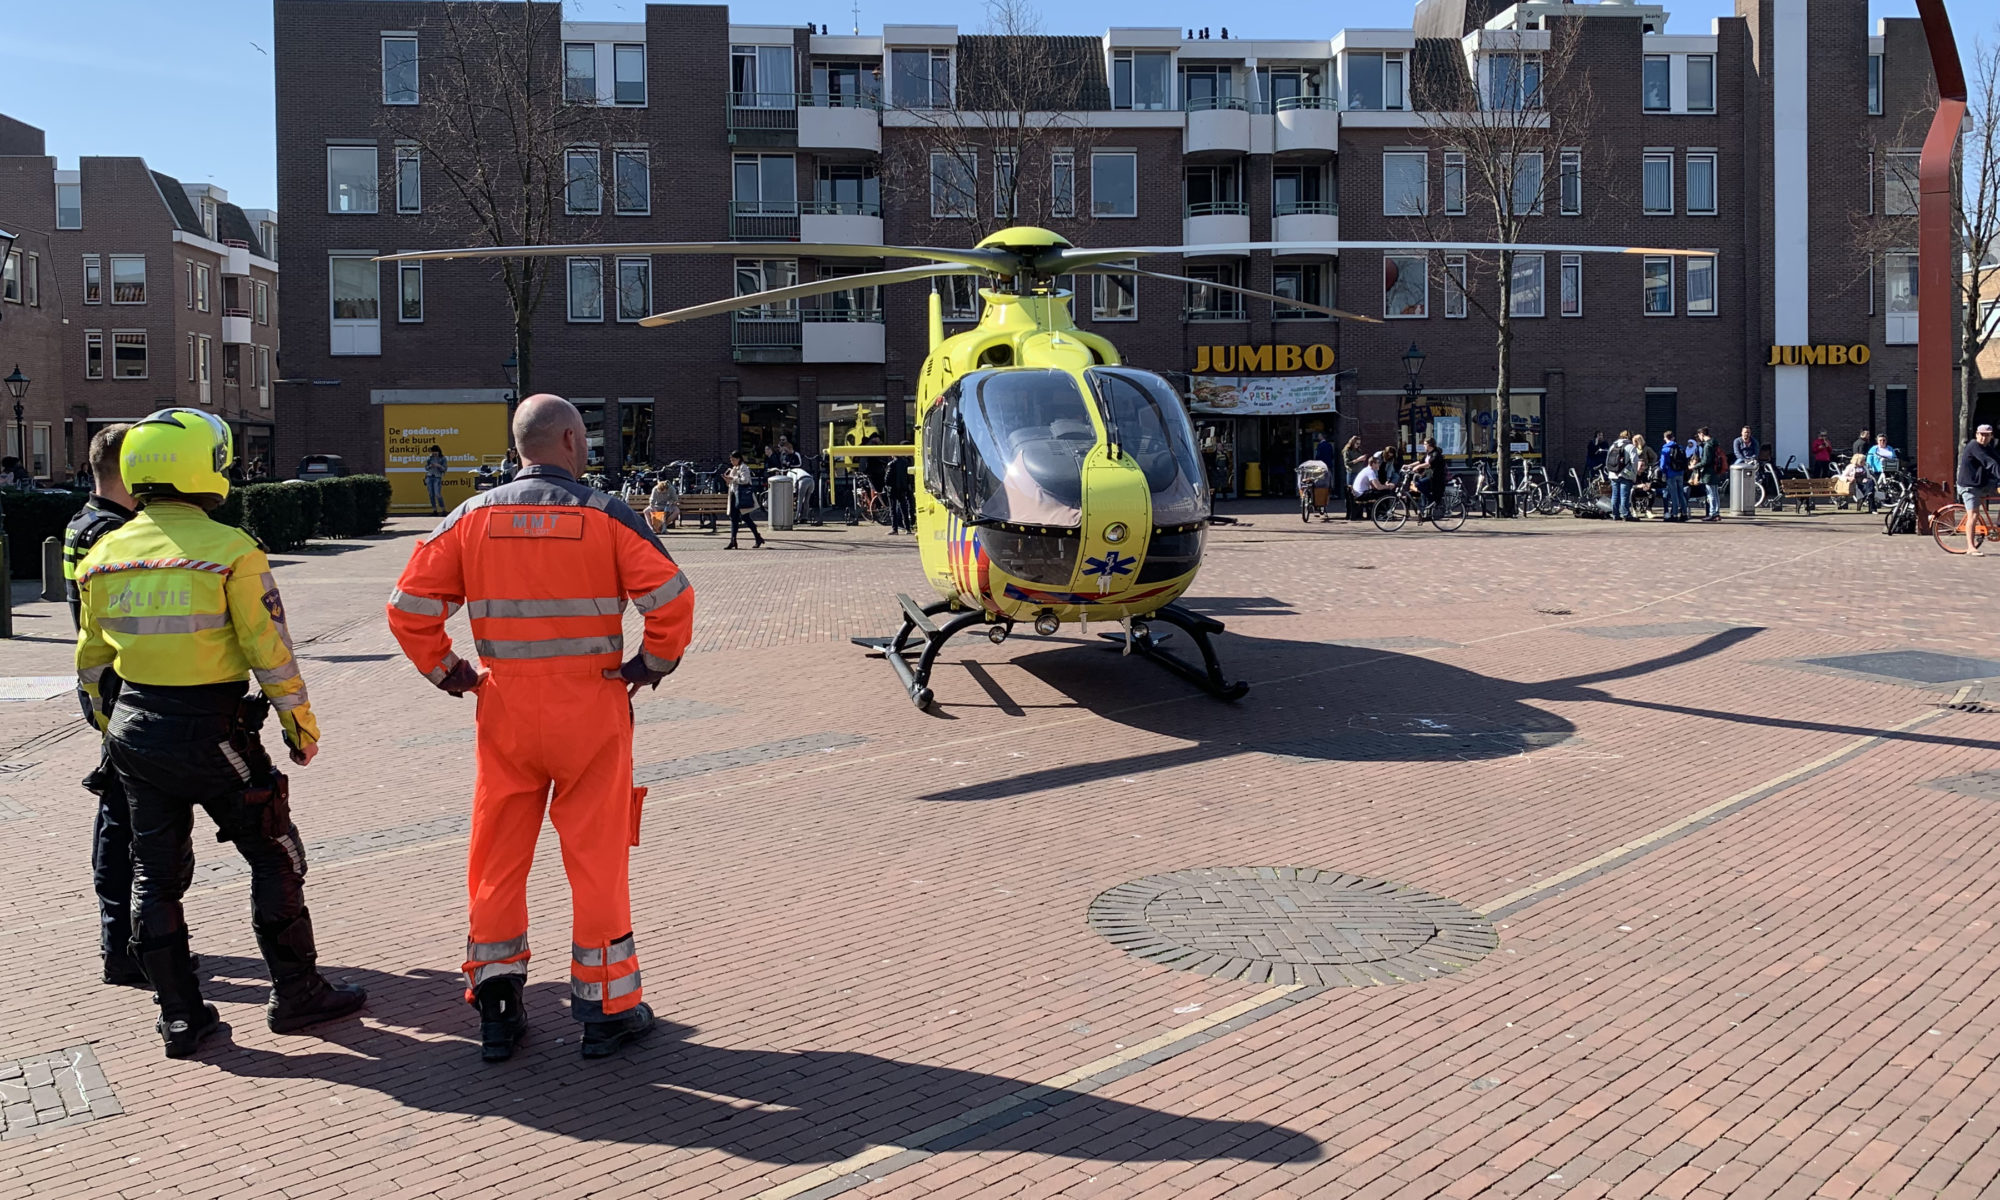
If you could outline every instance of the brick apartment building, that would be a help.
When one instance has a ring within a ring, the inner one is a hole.
[[[1373,325],[1139,276],[1079,280],[1078,323],[1113,338],[1128,361],[1178,377],[1245,479],[1250,463],[1275,487],[1321,429],[1383,444],[1437,431],[1454,453],[1489,449],[1494,330],[1447,295],[1453,262],[1441,253],[1202,251],[1244,241],[1421,240],[1450,209],[1457,160],[1428,130],[1419,71],[1454,70],[1492,105],[1496,87],[1537,73],[1554,28],[1575,29],[1575,63],[1595,99],[1589,140],[1544,166],[1543,209],[1526,236],[1548,242],[1703,248],[1713,257],[1553,256],[1516,266],[1513,437],[1553,463],[1578,463],[1594,430],[1754,426],[1784,461],[1824,427],[1840,441],[1867,425],[1909,444],[1915,359],[1914,248],[1865,252],[1867,222],[1911,207],[1930,66],[1917,21],[1888,19],[1869,31],[1865,0],[1749,0],[1705,31],[1668,31],[1663,8],[1642,4],[1421,0],[1410,28],[1304,32],[1295,40],[1242,40],[1182,29],[1112,29],[1100,37],[993,38],[942,26],[889,26],[877,37],[732,23],[724,6],[646,5],[643,24],[547,22],[546,61],[563,63],[569,102],[629,110],[618,138],[570,148],[572,228],[554,240],[619,242],[786,240],[966,245],[1016,212],[1085,246],[1188,244],[1141,265],[1384,316]],[[383,131],[391,104],[424,104],[424,43],[440,38],[440,4],[389,0],[276,0],[279,180],[294,280],[313,301],[288,309],[286,376],[314,383],[280,391],[280,452],[332,451],[379,470],[396,405],[503,403],[512,330],[492,262],[365,265],[368,254],[453,244],[433,168]],[[638,315],[874,265],[800,255],[671,257],[640,254],[569,259],[535,323],[535,386],[582,402],[608,465],[755,450],[784,432],[810,451],[863,410],[892,438],[904,434],[924,347],[925,288],[917,284],[849,293],[651,330],[631,324]],[[1203,401],[1217,380],[1262,384],[1262,416]],[[953,328],[977,315],[971,287],[942,283]],[[1412,342],[1426,355],[1414,404],[1403,359]],[[1021,99],[1024,69],[1041,95]]]
[[[198,407],[226,418],[236,430],[240,458],[270,462],[278,343],[277,265],[267,247],[276,237],[276,213],[238,208],[213,184],[184,184],[131,157],[82,157],[75,170],[58,170],[40,129],[0,115],[0,227],[17,235],[0,292],[0,358],[32,379],[18,426],[7,401],[6,453],[30,461],[39,480],[65,481],[84,460],[93,429],[175,405]]]

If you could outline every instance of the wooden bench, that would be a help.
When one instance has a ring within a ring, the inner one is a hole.
[[[1780,478],[1779,483],[1779,497],[1782,502],[1794,504],[1795,511],[1811,511],[1817,502],[1835,503],[1844,498],[1836,489],[1837,479],[1830,477],[1813,478]]]
[[[686,493],[678,497],[680,522],[685,522],[692,518],[698,518],[702,529],[709,532],[717,531],[719,518],[728,513],[728,494],[721,492],[710,493]]]

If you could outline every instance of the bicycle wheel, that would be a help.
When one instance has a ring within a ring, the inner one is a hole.
[[[1446,496],[1430,509],[1430,518],[1433,525],[1442,532],[1453,532],[1462,527],[1466,519],[1466,509],[1462,498],[1447,491]]]
[[[1392,533],[1401,530],[1409,516],[1408,508],[1401,497],[1391,496],[1379,499],[1372,508],[1371,518],[1379,530]]]
[[[1878,502],[1884,504],[1893,506],[1901,501],[1906,491],[1906,486],[1901,480],[1893,478],[1885,478],[1878,486]]]
[[[1561,493],[1559,488],[1552,484],[1544,483],[1539,488],[1539,498],[1537,506],[1537,510],[1541,515],[1548,516],[1556,514],[1561,508]]]
[[[1309,524],[1313,511],[1313,504],[1310,496],[1302,493],[1300,497],[1301,521]]]
[[[1968,523],[1976,520],[1961,503],[1941,507],[1933,516],[1931,521],[1933,536],[1940,548],[1951,554],[1964,554],[1966,550],[1966,536]],[[1983,519],[1974,523],[1972,539],[1975,548],[1982,545],[1990,529]]]
[[[890,505],[886,499],[879,493],[870,500],[869,516],[876,524],[886,526],[891,523]]]

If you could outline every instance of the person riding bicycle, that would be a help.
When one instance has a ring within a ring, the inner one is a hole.
[[[1996,457],[1994,426],[1982,423],[1976,430],[1974,439],[1963,446],[1957,465],[1956,484],[1961,502],[1967,510],[1966,531],[1968,556],[1984,556],[1975,539],[1983,524],[1980,509],[1995,495],[2000,493],[2000,457]]]
[[[1421,454],[1411,467],[1409,472],[1414,489],[1423,496],[1428,506],[1433,509],[1441,502],[1448,482],[1448,474],[1444,456],[1439,445],[1434,437],[1426,436],[1422,443]]]

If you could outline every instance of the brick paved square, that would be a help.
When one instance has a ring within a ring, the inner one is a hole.
[[[2000,1164],[2000,930],[1995,716],[1939,703],[2000,668],[1983,603],[1998,568],[1836,512],[1687,527],[1535,520],[1389,535],[1342,522],[1307,526],[1276,505],[1214,535],[1190,604],[1228,623],[1217,649],[1252,692],[1225,706],[1092,635],[955,641],[940,659],[935,713],[914,711],[884,664],[847,641],[893,630],[893,592],[923,593],[912,547],[874,528],[797,531],[763,554],[722,554],[719,536],[670,535],[698,593],[696,640],[680,672],[635,704],[635,763],[650,793],[633,865],[634,934],[663,1030],[609,1062],[581,1063],[564,1001],[568,903],[555,838],[546,832],[531,877],[530,1038],[514,1062],[483,1068],[459,991],[474,705],[437,694],[396,655],[380,607],[423,521],[399,520],[379,539],[285,555],[277,571],[327,738],[321,760],[292,776],[326,970],[372,991],[361,1019],[281,1038],[262,1025],[266,978],[246,921],[247,872],[199,823],[189,914],[208,992],[233,1030],[188,1062],[163,1060],[145,994],[98,984],[88,859],[92,800],[76,785],[97,754],[67,695],[0,705],[0,850],[11,869],[0,903],[0,1195],[32,1197],[927,1196],[1987,1195]],[[34,602],[20,610],[9,675],[65,672],[67,612]],[[1836,559],[1864,578],[1898,578],[1920,603],[1860,611],[1824,578]],[[1300,879],[1405,889],[1463,916],[1308,887]],[[1100,920],[1092,904],[1168,876],[1184,882],[1131,913]],[[1654,562],[1710,564],[1711,578],[1647,569]]]

